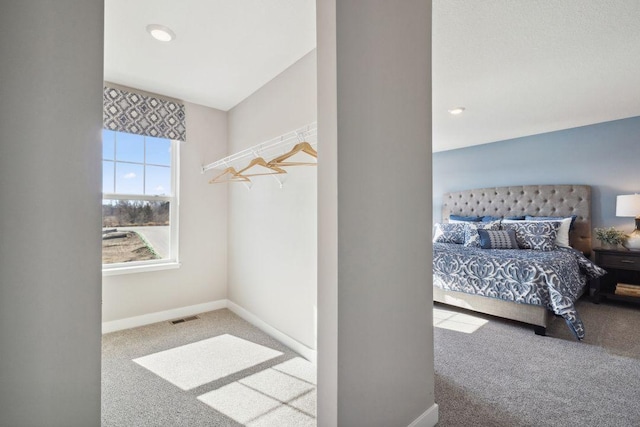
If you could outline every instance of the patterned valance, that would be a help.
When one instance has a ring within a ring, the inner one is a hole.
[[[103,127],[106,129],[148,136],[166,138],[174,140],[186,141],[185,113],[183,104],[176,102],[105,86],[103,100]]]

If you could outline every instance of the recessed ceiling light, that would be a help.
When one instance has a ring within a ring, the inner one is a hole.
[[[147,32],[153,37],[157,40],[161,41],[166,42],[170,41],[176,38],[175,33],[169,28],[165,26],[157,24],[151,24],[146,27]]]
[[[453,115],[458,115],[465,111],[465,108],[463,107],[455,107],[453,108],[448,110],[449,113]]]

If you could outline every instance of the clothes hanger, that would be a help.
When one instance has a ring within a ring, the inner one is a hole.
[[[293,147],[289,152],[282,155],[273,159],[269,163],[270,165],[279,167],[282,166],[313,166],[317,165],[317,162],[286,162],[286,160],[295,155],[302,152],[311,156],[317,159],[317,151],[312,147],[310,143],[306,142],[300,142]]]
[[[250,182],[250,179],[245,176],[240,174],[232,167],[228,167],[221,173],[209,181],[209,184],[227,182]],[[226,180],[222,178],[227,175],[231,175]]]
[[[262,156],[254,159],[250,162],[248,166],[239,171],[238,174],[245,177],[267,175],[286,174],[286,171],[274,165],[267,163]],[[244,172],[250,169],[256,167],[257,165],[270,170],[270,172],[248,173]]]

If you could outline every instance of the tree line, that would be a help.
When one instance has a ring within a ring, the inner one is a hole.
[[[166,201],[159,201],[119,200],[117,201],[105,201],[102,206],[103,227],[142,226],[152,226],[169,225],[170,215],[170,202]]]

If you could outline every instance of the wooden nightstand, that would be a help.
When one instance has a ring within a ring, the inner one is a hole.
[[[624,249],[610,249],[594,248],[595,256],[595,263],[607,271],[606,275],[598,279],[592,280],[590,285],[591,295],[594,302],[599,303],[602,298],[631,302],[640,303],[640,293],[636,297],[634,292],[625,291],[623,288],[626,284],[628,288],[634,285],[638,285],[637,290],[640,292],[640,251],[631,251]],[[618,286],[618,292],[616,292],[616,286]],[[622,287],[617,285],[622,283]]]

